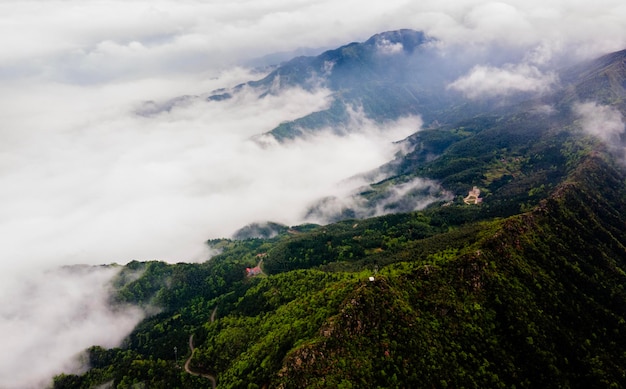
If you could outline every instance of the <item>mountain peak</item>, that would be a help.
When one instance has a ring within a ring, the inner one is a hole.
[[[429,40],[423,32],[409,29],[402,29],[400,30],[389,31],[376,34],[367,40],[364,44],[370,46],[375,46],[380,51],[384,53],[390,53],[399,52],[400,50],[411,53],[417,48]]]
[[[428,121],[434,120],[434,112],[439,110],[441,101],[446,100],[444,82],[437,66],[438,56],[426,43],[434,40],[421,31],[402,29],[375,34],[364,42],[353,42],[313,57],[297,57],[279,67],[263,79],[247,84],[260,89],[263,94],[274,93],[282,88],[296,86],[306,89],[313,89],[322,86],[330,90],[333,101],[329,109],[314,113],[298,120],[281,124],[270,133],[278,139],[293,138],[304,132],[313,131],[333,125],[341,131],[350,120],[349,110],[357,106],[369,118],[379,122],[409,115],[420,115]]]

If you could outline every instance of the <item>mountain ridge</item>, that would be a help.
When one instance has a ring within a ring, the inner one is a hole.
[[[434,47],[435,40],[422,32],[409,29],[403,29],[376,34],[363,42],[353,42],[332,50],[328,50],[316,56],[300,56],[281,64],[263,79],[239,85],[231,91],[215,91],[207,99],[217,101],[228,98],[245,86],[258,92],[261,98],[267,94],[278,93],[282,88],[299,87],[308,90],[326,86],[331,92],[332,101],[330,107],[295,120],[282,123],[267,133],[280,141],[284,141],[325,129],[330,129],[341,134],[345,133],[350,117],[350,110],[363,112],[368,118],[378,122],[393,120],[406,115],[420,115],[428,123],[454,116],[454,110],[450,110],[448,106],[461,103],[460,96],[447,90],[444,85],[451,80],[450,74],[460,75],[459,70],[451,71],[450,62],[443,59]]]

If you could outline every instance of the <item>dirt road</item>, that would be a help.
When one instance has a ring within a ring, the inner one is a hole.
[[[190,363],[194,353],[195,349],[193,345],[193,340],[194,334],[191,334],[189,338],[189,346],[191,353],[189,357],[186,361],[184,366],[184,370],[189,374],[196,376],[202,377],[208,379],[212,382],[212,388],[215,389],[216,387],[216,377],[210,374],[202,373],[195,372],[190,369]],[[217,306],[213,311],[210,319],[213,323],[217,310]]]

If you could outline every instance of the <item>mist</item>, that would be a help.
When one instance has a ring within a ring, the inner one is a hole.
[[[227,236],[251,222],[270,220],[289,225],[306,221],[307,211],[325,197],[339,199],[339,206],[350,204],[355,188],[371,183],[361,175],[391,160],[401,150],[395,142],[421,129],[419,115],[380,125],[360,116],[342,137],[330,128],[283,144],[261,136],[281,123],[327,108],[333,99],[324,87],[306,91],[295,87],[259,98],[258,90],[243,88],[228,101],[211,101],[192,97],[170,109],[140,116],[147,106],[159,105],[181,96],[196,96],[265,77],[267,70],[241,67],[274,54],[321,47],[334,48],[352,41],[363,41],[378,32],[403,28],[422,30],[434,38],[443,58],[461,46],[482,60],[450,83],[450,87],[472,98],[548,90],[556,81],[552,72],[556,65],[626,48],[626,8],[620,0],[608,0],[592,3],[560,1],[420,1],[390,0],[378,4],[349,1],[260,2],[247,0],[202,2],[144,1],[5,1],[0,4],[0,117],[0,235],[0,281],[0,338],[11,352],[0,363],[0,388],[42,387],[54,374],[81,369],[76,356],[90,345],[116,346],[144,314],[131,308],[112,311],[105,305],[115,268],[57,269],[61,265],[125,263],[131,260],[204,261],[211,257],[206,239]],[[434,189],[430,201],[446,198],[435,183],[416,181],[392,191],[375,214],[383,213],[402,191]],[[92,326],[104,322],[112,336],[104,339]],[[598,107],[581,107],[581,118],[588,118]],[[392,45],[383,48],[391,55],[399,49]],[[615,116],[604,112],[617,127]]]
[[[334,192],[335,183],[360,172],[373,169],[391,159],[398,148],[391,143],[419,130],[419,122],[408,120],[380,126],[365,120],[358,120],[360,127],[349,136],[341,137],[328,131],[286,143],[256,141],[255,136],[271,130],[282,121],[296,118],[326,107],[329,102],[327,90],[310,93],[296,88],[259,99],[257,91],[241,90],[232,99],[218,102],[199,99],[149,117],[138,115],[131,110],[108,115],[96,121],[79,122],[71,129],[55,134],[39,134],[15,152],[7,152],[10,159],[19,160],[18,174],[4,175],[1,181],[6,190],[0,195],[5,206],[0,232],[15,236],[3,246],[20,265],[34,258],[46,264],[127,262],[132,259],[143,260],[160,259],[172,262],[205,260],[204,241],[211,237],[226,237],[250,221],[271,219],[288,224],[302,222],[301,211],[317,198]],[[33,157],[24,158],[26,152]]]
[[[508,64],[501,68],[479,65],[473,67],[469,73],[449,84],[449,88],[460,91],[469,98],[474,99],[489,97],[500,97],[520,92],[525,93],[547,93],[557,82],[557,76],[553,73],[542,73],[537,67],[525,64],[513,65]]]
[[[99,268],[83,266],[74,266],[47,271],[33,270],[27,278],[4,280],[3,293],[0,297],[0,331],[5,351],[0,358],[0,381],[3,389],[21,389],[47,387],[52,376],[62,371],[79,372],[84,366],[85,357],[81,352],[87,345],[96,344],[106,347],[116,347],[143,317],[144,313],[137,308],[126,306],[110,307],[108,298],[110,290],[109,279],[120,270],[113,267]]]
[[[626,127],[622,113],[616,108],[588,101],[583,103],[578,103],[573,106],[573,111],[578,117],[578,124],[584,133],[588,134],[603,142],[610,151],[624,164],[626,164],[626,142],[624,138]]]

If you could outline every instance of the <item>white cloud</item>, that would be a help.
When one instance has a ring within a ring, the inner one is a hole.
[[[41,77],[67,82],[90,83],[167,74],[195,73],[223,67],[244,60],[274,52],[294,49],[302,46],[317,47],[338,45],[347,41],[367,38],[374,31],[402,27],[392,17],[403,4],[404,0],[391,0],[382,5],[364,5],[354,0],[339,3],[328,1],[301,1],[285,4],[269,1],[256,1],[176,2],[167,0],[147,1],[122,1],[118,0],[92,1],[7,1],[0,4],[0,44],[5,48],[0,55],[0,78],[20,76]],[[360,9],[359,13],[351,12],[355,7]],[[380,17],[390,11],[389,17]]]
[[[271,219],[293,224],[302,221],[301,212],[315,199],[334,192],[336,183],[348,177],[377,167],[392,158],[399,146],[390,143],[419,130],[419,121],[406,119],[391,125],[378,126],[354,111],[349,137],[342,138],[327,132],[284,144],[262,145],[253,141],[253,136],[270,130],[280,123],[324,108],[329,104],[328,92],[322,89],[314,93],[294,89],[259,99],[256,91],[244,90],[223,102],[207,102],[202,99],[190,100],[186,105],[147,118],[113,108],[93,118],[77,109],[74,119],[54,116],[58,106],[38,108],[42,115],[51,117],[50,127],[28,128],[14,135],[11,146],[3,150],[5,174],[0,177],[2,187],[0,233],[13,237],[2,246],[4,257],[12,259],[13,267],[39,263],[94,263],[125,262],[132,259],[163,259],[173,261],[203,259],[203,242],[210,237],[227,236],[252,220]],[[79,100],[69,91],[67,101]]]
[[[347,181],[343,187],[345,192],[339,192],[334,196],[330,196],[322,199],[313,205],[308,212],[308,218],[315,222],[323,224],[332,222],[342,218],[347,214],[355,218],[365,218],[385,215],[396,212],[409,212],[423,209],[434,202],[450,200],[453,196],[442,188],[438,182],[417,177],[407,182],[393,185],[379,190],[378,198],[374,200],[368,200],[358,194],[371,189],[368,182],[356,179]]]
[[[574,107],[575,112],[580,118],[580,125],[584,132],[597,137],[611,146],[616,146],[620,144],[620,136],[625,132],[625,126],[622,114],[615,108],[609,106],[599,105],[594,102],[577,103]]]
[[[7,274],[36,272],[38,268],[64,264],[126,262],[132,259],[158,259],[172,261],[203,261],[210,257],[209,248],[202,242],[211,237],[227,236],[252,220],[278,220],[291,225],[302,221],[302,211],[317,198],[336,191],[335,184],[347,177],[374,168],[392,158],[397,148],[391,141],[401,139],[418,129],[419,123],[409,121],[390,129],[376,126],[362,118],[354,120],[361,129],[344,138],[326,133],[285,144],[261,145],[253,140],[254,135],[268,131],[280,123],[326,107],[330,100],[325,89],[312,93],[297,89],[259,99],[257,91],[245,90],[222,102],[208,102],[200,98],[167,112],[144,118],[133,113],[141,97],[164,97],[181,89],[210,90],[218,85],[233,85],[256,76],[236,70],[217,80],[204,80],[203,85],[192,85],[187,79],[179,83],[159,80],[86,87],[51,84],[24,84],[25,90],[13,84],[12,100],[7,101],[6,125],[0,131],[4,142],[0,146],[0,232],[6,238],[0,248],[3,259],[2,271]],[[70,363],[78,350],[105,341],[77,323],[65,333],[58,330],[57,323],[64,323],[58,315],[46,316],[47,326],[39,325],[37,310],[44,305],[54,308],[43,296],[52,295],[51,291],[22,296],[24,289],[7,295],[10,285],[2,282],[2,295],[15,300],[16,310],[22,310],[25,322],[33,321],[33,325],[21,325],[0,315],[0,338],[6,345],[14,338],[49,339],[50,343],[39,346],[55,362],[40,361],[42,371],[12,375],[11,387],[39,386],[34,380],[76,368]],[[24,352],[11,354],[15,361],[7,367],[27,366],[33,349],[24,348]],[[134,314],[114,318],[120,321],[120,337],[128,333],[137,319]],[[49,352],[74,334],[82,340],[59,354]],[[59,277],[50,288],[72,287],[74,279]],[[76,297],[62,302],[70,309],[77,309],[83,302]],[[32,284],[43,282],[38,275],[20,278]],[[86,298],[92,296],[89,288],[84,288]]]
[[[33,270],[27,275],[8,277],[2,276],[3,292],[0,296],[0,331],[5,352],[0,356],[0,386],[7,389],[23,389],[48,387],[51,377],[61,371],[78,372],[83,367],[78,356],[87,348],[94,344],[110,347],[118,346],[122,340],[144,316],[139,309],[128,307],[111,308],[108,304],[110,279],[119,271],[114,268],[72,267],[49,271]]]
[[[479,65],[472,68],[468,74],[456,80],[449,85],[449,88],[463,92],[468,97],[473,99],[481,97],[505,96],[518,92],[527,92],[540,93],[549,91],[552,86],[556,83],[556,76],[552,73],[542,73],[537,67],[525,64],[513,65],[509,64],[501,68]]]
[[[504,0],[500,1],[478,0],[428,0],[408,5],[404,12],[412,17],[412,26],[419,25],[432,35],[441,39],[447,44],[470,46],[475,50],[485,44],[496,44],[505,50],[518,49],[532,51],[541,48],[552,51],[549,56],[560,56],[566,54],[569,59],[580,58],[603,54],[610,51],[620,50],[626,47],[626,27],[622,22],[626,16],[626,6],[621,0],[604,0],[597,2],[588,2],[561,0],[539,1]]]
[[[539,115],[551,115],[557,112],[556,108],[552,107],[554,106],[543,104],[539,104],[541,105],[537,105],[532,108],[531,108],[530,112]]]
[[[390,55],[400,53],[402,52],[404,48],[402,43],[398,42],[394,43],[386,39],[383,39],[378,41],[376,45],[377,49],[381,54]]]
[[[304,0],[286,4],[270,1],[252,1],[176,2],[167,0],[147,1],[23,1],[11,0],[0,3],[0,40],[3,50],[0,54],[0,79],[28,76],[82,83],[104,82],[128,78],[207,71],[273,52],[292,50],[302,46],[317,47],[336,46],[354,40],[363,40],[378,31],[402,28],[422,29],[448,44],[479,45],[490,43],[532,51],[543,47],[544,54],[565,53],[583,56],[621,49],[626,46],[625,5],[619,0],[604,0],[592,3],[560,0],[546,1],[515,1],[455,0],[410,2],[399,0],[365,4],[357,1]]]

